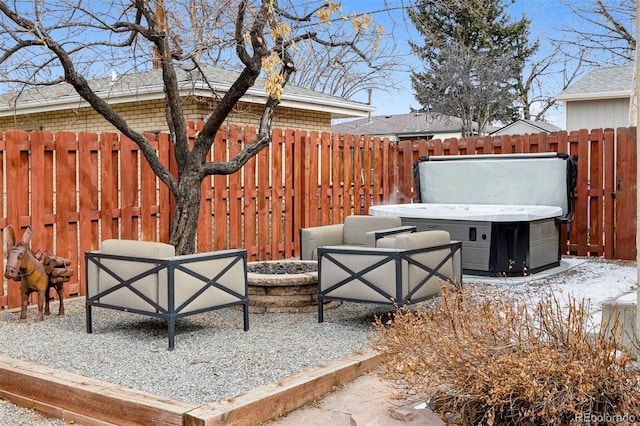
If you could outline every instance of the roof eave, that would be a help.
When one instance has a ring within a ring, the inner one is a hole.
[[[441,130],[431,130],[421,131],[407,132],[395,133],[399,136],[406,137],[418,137],[426,135],[443,134],[456,134],[462,132],[462,129],[443,129]]]
[[[281,100],[281,105],[286,107],[326,112],[330,114],[332,118],[358,118],[365,117],[374,110],[373,106],[348,100],[313,98],[309,96],[290,94],[286,94],[286,88]],[[0,117],[11,116],[17,114],[30,114],[55,111],[63,109],[71,109],[87,107],[90,105],[76,94],[43,101],[35,101],[23,102],[16,108],[0,106]],[[113,105],[125,103],[164,99],[164,92],[162,86],[146,87],[144,91],[133,93],[126,91],[111,91],[106,99],[109,104]],[[240,99],[244,102],[264,104],[268,96],[265,91],[253,87]],[[200,88],[195,89],[191,86],[181,89],[180,96],[185,97],[190,95],[203,96],[211,96],[211,91]],[[225,93],[228,87],[215,87],[220,93]]]
[[[76,93],[58,98],[54,98],[46,100],[38,100],[22,102],[16,107],[0,106],[0,117],[11,116],[17,114],[30,114],[88,107],[90,105]],[[155,88],[147,88],[155,90],[149,90],[133,93],[129,92],[115,91],[108,93],[108,96],[101,95],[111,105],[134,102],[164,99],[161,86],[159,91]]]
[[[375,108],[371,105],[339,98],[329,99],[298,94],[288,93],[285,88],[280,101],[280,105],[285,107],[325,112],[331,113],[332,119],[339,118],[358,118],[367,117]],[[263,89],[256,87],[251,87],[243,97],[241,101],[261,104],[267,101],[267,94]],[[193,92],[197,95],[202,96],[210,96],[210,91],[207,89],[200,89]],[[215,89],[224,92],[229,88],[223,88],[217,87]]]
[[[595,100],[606,99],[610,99],[627,98],[631,97],[632,91],[627,89],[626,91],[604,92],[578,93],[574,93],[560,94],[556,96],[556,100],[569,101]]]

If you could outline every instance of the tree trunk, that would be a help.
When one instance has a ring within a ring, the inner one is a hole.
[[[198,172],[192,171],[181,176],[178,188],[178,193],[174,194],[176,201],[170,239],[170,244],[175,245],[176,255],[191,254],[195,252],[196,248],[195,242],[196,238],[201,196],[201,180]]]

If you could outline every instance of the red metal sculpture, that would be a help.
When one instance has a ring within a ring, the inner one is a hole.
[[[32,232],[31,228],[27,228],[20,241],[16,244],[14,228],[10,225],[5,228],[5,250],[9,249],[6,261],[5,278],[21,282],[22,305],[19,322],[26,322],[26,313],[29,295],[33,292],[38,292],[38,311],[37,322],[43,321],[45,315],[50,315],[49,302],[49,288],[55,288],[60,301],[58,315],[64,315],[63,292],[63,285],[73,274],[73,270],[66,268],[70,264],[70,260],[51,255],[47,252],[39,251],[35,254],[29,248]]]

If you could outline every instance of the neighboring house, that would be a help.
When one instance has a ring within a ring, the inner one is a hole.
[[[337,133],[345,133],[359,135],[366,135],[386,137],[393,141],[424,139],[428,140],[435,139],[460,138],[462,134],[462,122],[460,118],[447,116],[440,114],[432,114],[421,112],[414,113],[376,116],[339,123],[332,126],[332,132]]]
[[[491,136],[508,135],[519,135],[541,133],[549,133],[561,130],[560,128],[552,124],[548,123],[529,120],[519,119],[513,122],[490,133]]]
[[[634,85],[634,65],[603,67],[596,68],[580,80],[560,93],[556,98],[564,103],[564,127],[567,131],[583,129],[589,129],[627,127],[633,123],[630,119],[630,103]]]
[[[98,132],[116,130],[98,114],[65,82],[52,86],[45,86],[0,96],[0,131],[15,129],[25,130],[82,131]],[[91,86],[135,129],[148,132],[168,131],[165,119],[165,100],[160,69],[145,72],[133,73],[90,81]],[[273,122],[274,127],[327,131],[331,129],[332,119],[364,117],[373,110],[373,106],[289,85],[285,89]],[[224,95],[239,74],[213,66],[203,66],[205,80],[199,72],[176,67],[186,120],[201,121],[211,114],[216,98]],[[267,97],[262,79],[258,79],[255,86],[249,90],[227,120],[227,124],[258,126],[261,114],[261,108]],[[217,96],[213,97],[207,81],[215,90]]]

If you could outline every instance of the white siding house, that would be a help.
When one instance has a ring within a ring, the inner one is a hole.
[[[628,127],[632,124],[630,120],[630,102],[633,89],[633,64],[624,66],[602,67],[596,69],[555,97],[564,103],[564,111],[563,115],[564,127],[567,131],[585,129]]]
[[[518,135],[542,133],[549,133],[561,130],[561,129],[551,123],[540,122],[529,120],[519,119],[491,133],[492,136],[507,135]]]

